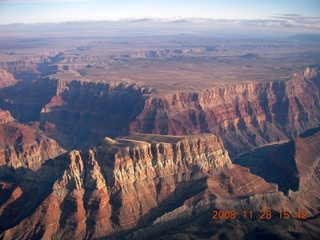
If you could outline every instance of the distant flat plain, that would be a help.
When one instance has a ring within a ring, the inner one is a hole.
[[[311,39],[298,37],[272,37],[214,36],[200,36],[189,34],[141,34],[128,34],[124,36],[112,35],[103,32],[99,35],[91,35],[82,31],[77,37],[69,33],[44,35],[40,32],[30,33],[30,31],[24,35],[22,31],[18,35],[1,33],[0,44],[0,66],[9,62],[22,61],[43,62],[47,68],[56,69],[47,74],[52,77],[68,81],[75,79],[87,81],[118,82],[133,82],[143,86],[155,88],[158,93],[170,91],[195,91],[222,85],[248,82],[286,80],[291,79],[294,73],[304,69],[309,66],[320,64],[320,43]]]

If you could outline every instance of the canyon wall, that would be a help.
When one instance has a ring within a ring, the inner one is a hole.
[[[12,117],[8,111],[4,111],[0,109],[0,174],[3,178],[11,173],[7,171],[10,167],[14,169],[23,168],[30,169],[34,171],[38,170],[45,161],[51,158],[53,158],[63,153],[65,150],[60,147],[55,140],[49,138],[35,125],[31,126],[20,124]],[[2,168],[1,166],[6,166]]]
[[[218,193],[228,198],[236,198],[238,193],[254,194],[258,193],[277,192],[277,186],[267,183],[262,179],[251,174],[243,168],[232,164],[221,140],[211,134],[194,136],[164,136],[139,134],[120,139],[116,141],[106,137],[97,147],[84,153],[75,150],[48,161],[36,172],[28,172],[23,178],[20,184],[1,182],[2,192],[6,191],[7,196],[1,204],[0,211],[0,227],[3,239],[10,239],[14,238],[27,239],[31,237],[61,239],[87,239],[103,237],[116,238],[122,238],[132,231],[146,226],[161,216],[183,205],[184,201],[206,190],[210,185],[213,190],[220,189]]]
[[[300,138],[285,145],[279,151],[283,153],[270,156],[269,163],[286,172],[285,177],[290,179],[290,189],[285,194],[278,191],[278,187],[251,173],[247,168],[231,163],[227,149],[233,156],[250,149],[271,143],[292,139],[300,133],[319,126],[320,117],[319,108],[319,68],[309,68],[289,81],[261,82],[232,85],[193,92],[182,92],[163,94],[134,84],[97,82],[67,81],[50,78],[40,78],[30,82],[23,82],[1,89],[1,105],[13,112],[14,117],[29,124],[20,124],[6,111],[0,111],[1,130],[3,138],[0,147],[2,151],[0,183],[0,234],[3,239],[17,238],[21,239],[42,238],[67,239],[71,238],[88,239],[100,237],[138,239],[142,236],[147,238],[202,215],[214,208],[241,211],[251,209],[255,211],[269,208],[275,211],[287,209],[293,212],[299,207],[307,209],[310,220],[305,226],[297,220],[290,220],[303,229],[314,229],[308,223],[317,224],[319,193],[319,153],[317,146],[320,134],[305,138]],[[46,137],[41,129],[71,149],[80,147],[86,149],[103,138],[99,145],[88,151],[75,150],[58,156],[62,150],[52,139]],[[234,221],[242,228],[246,229],[245,223]],[[128,133],[139,133],[126,137],[119,137]],[[116,141],[105,136],[118,137]],[[222,138],[214,136],[212,132],[216,133]],[[315,231],[307,231],[313,236]],[[246,235],[239,233],[238,238]],[[209,133],[197,135],[202,132]]]
[[[121,83],[100,83],[77,81],[70,82],[58,81],[57,91],[55,96],[42,108],[40,115],[40,122],[48,121],[55,124],[58,129],[67,134],[75,137],[74,147],[82,149],[87,149],[93,146],[106,136],[114,137],[124,135],[128,132],[128,128],[129,122],[134,120],[136,115],[140,113],[143,108],[145,98],[142,94],[149,89],[143,89],[135,84]]]
[[[68,149],[87,149],[93,146],[106,136],[113,137],[121,136],[133,133],[149,133],[179,135],[203,133],[211,133],[222,137],[226,147],[232,157],[256,147],[289,140],[309,129],[318,127],[320,122],[319,68],[308,68],[303,72],[297,73],[292,80],[286,81],[262,82],[242,83],[189,92],[159,93],[154,89],[140,86],[133,83],[88,82],[75,80],[67,81],[45,77],[26,83],[21,83],[0,90],[1,96],[0,107],[10,111],[13,116],[21,122],[40,121],[42,125],[49,121],[59,131],[73,139],[67,144],[61,144]]]
[[[319,68],[308,68],[303,72],[297,73],[291,81],[283,81],[244,83],[194,92],[178,92],[159,97],[151,97],[147,99],[143,110],[130,125],[130,133],[139,132],[180,135],[201,132],[210,132],[222,137],[229,152],[233,156],[255,147],[290,139],[311,128],[319,127],[320,121],[320,100],[319,95],[320,83]]]
[[[3,109],[9,110],[14,117],[21,122],[40,121],[42,130],[47,131],[47,126],[53,124],[52,128],[56,129],[60,136],[56,138],[56,134],[48,134],[57,140],[63,147],[75,149],[87,149],[96,145],[100,140],[106,136],[115,137],[121,135],[125,135],[128,131],[129,122],[134,120],[136,115],[140,113],[143,108],[145,97],[143,94],[150,92],[149,88],[141,88],[135,84],[121,83],[101,83],[87,82],[74,80],[70,82],[46,77],[29,82],[20,82],[13,86],[6,88],[0,90],[1,95],[0,106]],[[63,134],[68,140],[60,138]]]
[[[232,164],[220,138],[210,134],[203,134],[191,136],[169,136],[150,134],[137,134],[115,140],[106,138],[96,147],[85,153],[75,150],[45,162],[36,172],[30,171],[25,174],[20,182],[0,181],[1,192],[0,215],[0,230],[2,239],[28,239],[32,237],[60,239],[90,239],[94,238],[117,239],[165,238],[170,239],[179,236],[218,237],[223,235],[236,239],[253,236],[285,237],[296,236],[303,238],[316,238],[318,233],[319,199],[319,145],[320,133],[308,137],[295,139],[293,146],[294,150],[293,162],[298,172],[299,183],[297,189],[289,191],[286,195],[278,191],[277,185],[266,182],[263,178],[254,175],[246,168]],[[245,211],[252,210],[255,215],[262,209],[270,209],[274,216],[271,220],[259,221],[254,219],[212,220],[212,209],[235,210],[239,217]],[[288,219],[279,219],[277,214],[285,209],[292,216]],[[296,214],[298,210],[306,210],[306,220],[297,219]],[[285,165],[286,159],[277,158],[278,162],[283,160]],[[269,157],[278,157],[278,153]]]
[[[17,81],[13,76],[13,75],[6,71],[7,70],[1,69],[0,70],[0,89],[6,87],[12,86],[16,84],[17,82]]]
[[[39,76],[42,69],[41,65],[47,65],[45,64],[49,61],[45,55],[36,56],[34,55],[30,55],[30,56],[17,59],[13,55],[13,59],[10,59],[10,57],[8,57],[7,61],[0,61],[0,69],[2,69],[8,72],[13,75],[15,79],[20,80],[26,81],[30,81],[37,78]]]
[[[258,193],[251,194],[247,192],[243,193],[244,188],[255,189],[262,186],[258,178],[250,177],[249,169],[245,168],[239,169],[238,165],[234,164],[220,173],[218,182],[214,172],[207,180],[207,189],[199,194],[185,200],[183,205],[159,217],[150,225],[142,229],[137,230],[128,235],[125,239],[177,239],[187,239],[191,238],[200,239],[319,239],[319,209],[320,193],[319,189],[320,183],[320,150],[319,146],[320,131],[310,136],[297,138],[286,144],[279,145],[277,151],[269,151],[269,154],[265,155],[266,161],[273,165],[263,166],[259,161],[255,161],[262,152],[248,153],[247,160],[253,161],[260,172],[266,171],[266,167],[271,170],[269,174],[279,174],[277,168],[286,179],[297,181],[294,190],[290,190],[285,194],[276,190],[270,191],[263,190]],[[223,217],[212,220],[212,210],[235,211],[240,219],[227,219]],[[257,220],[261,215],[261,211],[266,211],[268,208],[271,212],[271,218],[267,220]],[[235,188],[231,191],[220,191],[221,186],[242,186],[242,191]],[[252,211],[252,219],[246,215],[246,219],[242,219],[244,212]],[[289,214],[289,218],[284,219],[282,214],[285,210]],[[255,185],[247,186],[248,182]],[[236,198],[229,196],[238,196]],[[242,177],[247,174],[246,178]]]
[[[318,211],[316,207],[320,198],[319,188],[320,182],[319,175],[320,177],[320,133],[319,131],[310,136],[304,137],[299,137],[287,143],[280,145],[280,147],[267,158],[267,162],[274,168],[282,172],[283,177],[287,179],[291,186],[292,186],[288,193],[289,196],[301,203],[308,204],[308,209],[312,209],[316,214]]]
[[[31,82],[27,81],[20,81],[16,84],[10,87],[0,89],[1,98],[0,101],[0,108],[7,110],[9,110],[13,117],[19,121],[25,123],[31,121],[35,121],[39,120],[41,110],[45,104],[49,102],[52,97],[56,95],[58,82],[56,79],[44,78],[40,78],[42,79],[35,80]]]

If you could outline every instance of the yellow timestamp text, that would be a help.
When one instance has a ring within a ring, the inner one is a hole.
[[[251,219],[270,220],[274,218],[279,219],[288,219],[292,218],[301,219],[307,219],[307,211],[305,210],[299,210],[293,214],[288,211],[289,210],[272,211],[268,209],[264,210],[257,211],[249,210],[243,210],[242,212],[238,212],[235,210],[213,210],[212,212],[213,214],[212,219],[218,220],[227,219]]]

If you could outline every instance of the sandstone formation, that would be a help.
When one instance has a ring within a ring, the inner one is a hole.
[[[0,88],[8,87],[16,84],[17,81],[16,80],[10,73],[3,69],[0,69]]]
[[[290,152],[294,154],[287,155],[289,148],[287,144],[279,147],[275,152],[271,152],[270,156],[265,156],[267,161],[271,161],[278,166],[282,166],[281,172],[289,179],[294,178],[299,182],[295,191],[291,190],[286,194],[275,191],[263,194],[255,194],[245,197],[231,198],[218,192],[213,184],[208,184],[208,188],[205,191],[186,200],[183,205],[160,217],[151,225],[130,234],[127,239],[153,238],[158,239],[249,239],[319,239],[319,232],[320,218],[319,207],[320,193],[319,189],[320,183],[320,150],[319,146],[320,136],[320,132],[307,137],[300,137],[291,142],[290,147]],[[232,220],[223,218],[212,220],[213,213],[213,209],[225,211],[235,210],[240,217]],[[240,181],[242,174],[249,170],[247,169],[238,174],[233,166],[232,171],[234,182]],[[270,210],[272,214],[270,219],[258,220],[261,216],[261,211]],[[243,211],[253,211],[253,216],[251,220],[248,214],[246,220],[243,219]],[[290,217],[286,219],[283,218],[283,211],[287,211]],[[252,183],[260,179],[252,178],[248,181]],[[305,211],[306,216],[302,219],[301,213]],[[243,182],[238,185],[245,189]],[[248,156],[247,161],[255,161]],[[231,175],[227,175],[224,179],[230,178]],[[248,189],[256,189],[253,185]],[[289,171],[296,168],[296,172]],[[220,185],[225,181],[220,180]],[[289,163],[288,157],[292,158]],[[278,174],[275,170],[273,174]],[[260,185],[258,182],[256,186]]]
[[[8,196],[1,206],[1,213],[0,217],[2,236],[5,240],[13,238],[26,239],[37,236],[37,238],[70,239],[68,238],[85,239],[104,237],[121,239],[136,229],[144,228],[154,221],[158,222],[166,216],[166,212],[179,211],[174,209],[184,208],[185,199],[189,199],[189,206],[196,205],[199,200],[198,195],[206,196],[207,201],[203,208],[197,209],[197,213],[204,213],[214,202],[214,196],[230,199],[235,199],[239,196],[261,194],[278,191],[276,185],[267,183],[262,179],[249,173],[246,169],[232,164],[226,151],[223,147],[222,140],[210,134],[194,136],[165,136],[138,134],[116,140],[105,138],[97,147],[84,153],[75,150],[48,161],[37,171],[27,173],[20,184],[8,183],[2,183],[1,187],[7,192]],[[33,196],[32,200],[27,197]]]
[[[0,109],[0,124],[4,124],[9,122],[13,122],[14,120],[14,119],[11,115],[9,111],[4,111]]]
[[[67,239],[71,238],[82,239],[102,238],[107,239],[148,239],[152,238],[165,239],[173,239],[187,237],[238,239],[246,238],[250,239],[266,237],[276,239],[293,239],[297,237],[305,239],[317,239],[319,222],[319,181],[320,132],[310,136],[297,138],[293,143],[294,152],[292,161],[298,172],[289,172],[288,177],[298,176],[298,188],[285,194],[277,191],[277,185],[268,183],[258,176],[251,174],[248,169],[231,163],[220,139],[210,134],[190,136],[169,136],[149,134],[137,134],[115,140],[106,137],[97,147],[84,153],[75,150],[48,161],[36,172],[28,172],[20,183],[1,181],[1,198],[0,217],[2,237],[6,239],[17,238],[21,239],[40,238]],[[212,220],[212,209],[223,210],[235,210],[239,217],[245,211],[253,211],[254,217],[259,216],[261,210],[272,210],[273,218],[268,220],[246,219],[222,219]],[[278,166],[288,167],[287,154],[278,154],[288,150],[288,145],[283,145],[268,159]],[[290,214],[290,219],[279,219],[279,211],[287,210]],[[300,210],[306,210],[306,219],[298,219],[296,213]]]
[[[247,239],[319,239],[320,217],[320,147],[320,91],[319,44],[315,42],[298,41],[287,39],[233,39],[180,34],[166,32],[165,36],[146,35],[135,27],[124,33],[120,28],[105,29],[105,23],[83,25],[97,29],[83,32],[82,24],[66,23],[49,34],[36,30],[48,25],[32,26],[32,35],[26,37],[25,25],[20,26],[24,33],[15,33],[16,26],[9,26],[1,41],[0,82],[0,239]],[[226,215],[213,219],[213,210],[236,213],[237,217],[226,219]],[[263,211],[270,211],[271,219],[259,219]],[[65,33],[64,26],[72,31]],[[290,216],[284,219],[284,211]],[[71,30],[77,24],[77,29]]]
[[[308,137],[299,137],[291,144],[293,155],[284,156],[288,149],[286,145],[279,148],[275,153],[271,155],[269,160],[275,165],[288,174],[287,177],[296,181],[296,189],[289,190],[288,197],[293,204],[293,205],[303,207],[308,210],[310,219],[312,216],[316,216],[319,221],[319,217],[320,183],[320,132],[318,132]],[[289,161],[288,157],[291,157],[290,162],[294,164],[285,164]],[[291,170],[295,168],[295,172]]]
[[[7,61],[1,61],[0,64],[0,68],[4,69],[4,70],[12,75],[16,79],[24,80],[29,81],[34,79],[40,75],[39,68],[39,62],[47,62],[46,57],[41,55],[42,56],[30,56],[22,58],[18,60],[12,60],[8,59]]]
[[[142,111],[130,125],[130,133],[143,132],[159,134],[170,134],[179,135],[200,132],[211,132],[222,137],[229,152],[233,156],[255,147],[290,139],[307,130],[319,126],[320,118],[319,98],[320,78],[319,68],[308,68],[303,72],[297,73],[294,79],[285,82],[281,81],[240,84],[204,90],[199,92],[182,92],[169,94],[159,97],[150,97],[146,102]]]
[[[251,210],[257,213],[262,209],[270,209],[274,211],[287,210],[293,213],[302,208],[307,210],[308,218],[305,222],[295,219],[279,222],[279,228],[270,232],[271,224],[236,220],[228,224],[223,220],[212,225],[208,236],[226,236],[231,239],[254,236],[259,237],[259,229],[272,236],[293,234],[302,237],[315,237],[318,223],[318,209],[319,161],[317,146],[319,135],[297,139],[284,145],[275,155],[270,155],[267,162],[283,172],[289,187],[283,192],[278,191],[278,183],[281,191],[283,186],[278,182],[268,183],[262,178],[250,173],[247,168],[232,164],[222,142],[231,150],[233,155],[266,144],[294,138],[298,134],[319,124],[319,71],[314,67],[296,75],[295,79],[287,82],[253,83],[219,87],[198,92],[184,92],[162,95],[153,90],[129,83],[102,83],[75,81],[69,82],[51,78],[43,78],[30,82],[19,83],[3,92],[6,99],[1,102],[18,117],[27,121],[40,119],[41,123],[28,126],[17,123],[7,111],[1,111],[2,136],[9,136],[12,143],[8,148],[4,141],[2,149],[10,158],[1,160],[3,165],[0,184],[0,231],[4,239],[17,238],[25,239],[41,237],[59,239],[80,238],[122,238],[133,239],[150,238],[161,234],[166,238],[165,230],[174,228],[184,223],[201,225],[212,209],[233,209],[240,213],[245,210]],[[88,151],[72,151],[49,161],[43,162],[58,155],[61,149],[54,141],[46,138],[41,129],[67,147],[74,148],[80,146],[84,149],[103,137],[124,135],[128,132],[148,132],[153,134],[136,134],[114,140],[105,137],[98,146]],[[217,132],[223,140],[212,135],[191,135],[200,132]],[[191,136],[172,136],[158,135],[154,133],[182,135],[187,133]],[[17,90],[21,93],[10,99],[10,91]],[[238,229],[232,236],[227,227]],[[191,235],[186,228],[181,234]],[[19,112],[23,105],[25,112]],[[224,223],[221,229],[217,223]],[[178,233],[172,230],[172,237]],[[30,170],[21,172],[21,168]]]
[[[49,159],[58,156],[65,151],[57,144],[55,140],[49,138],[41,131],[35,127],[21,124],[14,120],[8,111],[4,111],[0,109],[0,166],[4,166],[11,167],[15,169],[22,168],[30,169],[34,171],[38,170],[45,161]],[[0,173],[6,174],[0,170]]]
[[[140,113],[143,107],[145,97],[141,94],[148,91],[148,89],[145,90],[135,84],[123,83],[98,83],[78,81],[67,82],[57,80],[57,85],[56,95],[42,108],[40,115],[40,122],[48,121],[56,125],[57,129],[69,135],[74,136],[79,144],[74,146],[83,149],[87,149],[98,143],[100,140],[106,136],[114,137],[125,134],[130,121],[134,120],[136,115]]]
[[[40,116],[40,112],[43,106],[50,101],[51,98],[56,94],[57,88],[57,81],[47,78],[43,78],[40,80],[35,80],[31,82],[27,81],[19,81],[16,85],[6,88],[0,90],[1,97],[0,104],[2,109],[9,110],[13,117],[19,121],[19,122],[26,123],[30,121],[38,121]]]
[[[148,133],[180,135],[202,133],[212,133],[219,136],[223,139],[226,148],[232,157],[259,146],[286,141],[311,128],[318,127],[320,122],[319,73],[319,68],[308,68],[303,72],[297,73],[293,79],[288,81],[256,82],[222,86],[199,91],[175,91],[171,93],[157,93],[156,89],[144,87],[128,82],[117,83],[105,82],[67,81],[46,77],[2,92],[3,97],[0,103],[0,107],[10,110],[14,117],[22,122],[33,121],[48,122],[54,125],[57,130],[75,141],[63,140],[62,146],[69,141],[68,149],[86,149],[93,146],[106,136],[114,137],[126,135],[130,133]],[[12,92],[17,92],[14,98]]]
[[[22,122],[35,121],[41,121],[42,125],[46,122],[54,124],[56,129],[66,135],[75,139],[66,148],[76,148],[87,149],[97,144],[100,140],[106,136],[114,137],[126,134],[130,120],[134,120],[136,115],[140,113],[143,107],[145,96],[142,95],[151,91],[147,88],[143,88],[139,87],[135,84],[125,83],[99,83],[79,81],[75,80],[70,82],[60,80],[46,77],[29,83],[24,82],[13,87],[2,91],[2,97],[0,104],[3,109],[8,109],[15,118]],[[56,141],[62,141],[62,145],[64,145],[65,140],[57,138]]]

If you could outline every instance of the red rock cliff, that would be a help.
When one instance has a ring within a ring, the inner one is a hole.
[[[130,125],[130,133],[138,132],[181,135],[202,132],[211,132],[222,137],[227,148],[233,156],[246,150],[269,143],[277,142],[291,138],[311,128],[318,127],[320,123],[320,100],[319,96],[320,82],[319,68],[308,68],[303,72],[296,74],[294,80],[283,82],[262,82],[234,85],[209,89],[197,92],[184,92],[169,94],[159,97],[151,97],[147,99],[143,110]]]
[[[24,176],[22,183],[16,187],[7,183],[2,183],[3,188],[7,188],[9,198],[1,205],[0,228],[3,232],[4,239],[15,238],[25,239],[35,236],[46,238],[68,239],[73,238],[89,239],[108,236],[114,233],[116,238],[122,237],[134,229],[145,226],[160,216],[182,205],[185,200],[203,191],[208,187],[222,196],[231,197],[235,194],[246,192],[247,184],[253,184],[257,187],[251,188],[249,195],[257,193],[272,192],[278,191],[276,186],[265,182],[242,168],[232,164],[220,139],[212,135],[186,136],[173,136],[143,135],[139,134],[120,139],[116,141],[109,138],[104,139],[97,147],[86,153],[74,151],[47,162],[36,172],[30,172]],[[28,199],[31,193],[34,198]],[[18,203],[24,201],[23,205]]]
[[[130,121],[134,120],[136,115],[140,113],[144,104],[143,89],[134,84],[122,83],[98,83],[78,81],[65,82],[58,80],[56,95],[41,109],[40,121],[48,121],[55,124],[59,130],[70,135],[75,136],[75,146],[88,149],[88,147],[96,145],[100,140],[106,136],[115,137],[124,134]]]
[[[263,145],[290,139],[311,128],[318,127],[320,120],[319,85],[319,68],[308,68],[303,72],[297,73],[293,79],[289,81],[260,82],[246,83],[213,88],[195,92],[178,92],[166,94],[157,94],[152,90],[130,83],[86,82],[74,80],[70,82],[56,79],[44,78],[19,86],[0,92],[3,98],[0,102],[1,108],[9,110],[15,118],[22,122],[38,120],[54,124],[56,129],[72,139],[67,147],[71,149],[87,149],[93,146],[106,136],[113,137],[121,136],[130,133],[151,133],[181,135],[199,133],[214,133],[222,138],[231,156],[234,156],[247,150]]]
[[[44,161],[57,156],[65,151],[57,144],[55,140],[49,138],[41,131],[35,127],[24,125],[19,123],[13,119],[8,111],[4,111],[0,109],[0,166],[4,165],[10,167],[17,168],[21,167],[30,169],[35,171],[39,169]]]

